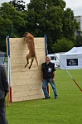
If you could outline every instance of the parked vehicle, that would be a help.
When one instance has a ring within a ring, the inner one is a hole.
[[[55,64],[55,67],[60,67],[59,55],[60,57],[59,53],[51,53],[53,54],[49,54],[47,55],[51,58],[51,62]]]
[[[60,67],[60,55],[66,52],[60,52],[58,53],[52,53],[47,55],[51,58],[51,62],[55,64],[55,67]]]

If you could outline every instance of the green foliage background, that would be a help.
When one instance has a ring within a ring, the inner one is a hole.
[[[53,45],[59,41],[57,40],[63,41],[61,40],[63,37],[66,38],[68,43],[66,44],[70,44],[69,40],[70,41],[73,42],[73,45],[69,45],[72,47],[78,44],[79,43],[75,44],[75,39],[76,41],[75,35],[75,31],[78,30],[79,26],[79,25],[74,18],[74,14],[72,10],[69,8],[65,9],[66,5],[65,1],[63,0],[30,0],[30,3],[28,4],[26,9],[23,1],[18,1],[16,2],[13,0],[8,3],[3,3],[0,7],[0,50],[6,51],[5,39],[8,34],[11,37],[23,37],[23,34],[27,31],[31,33],[36,37],[44,37],[44,35],[47,35],[48,43],[48,49],[49,53],[54,51],[55,50],[55,52],[60,52],[62,50],[57,47],[57,48],[56,49],[56,44],[55,46]],[[64,49],[64,52],[71,47],[68,46],[68,48]],[[52,49],[52,46],[55,47]],[[58,44],[60,45],[59,42]],[[63,45],[64,47],[64,42]],[[57,49],[57,51],[56,50]]]

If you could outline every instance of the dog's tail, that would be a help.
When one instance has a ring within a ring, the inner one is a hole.
[[[36,54],[35,55],[36,64],[38,65],[38,62]]]

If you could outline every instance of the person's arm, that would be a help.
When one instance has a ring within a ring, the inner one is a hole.
[[[56,71],[54,63],[53,65],[53,80],[54,82],[56,75]]]
[[[53,82],[55,79],[56,75],[56,71],[54,71],[53,73],[54,77],[53,75]]]
[[[42,73],[42,83],[44,79],[43,76],[43,71]]]
[[[2,68],[1,76],[2,80],[2,84],[5,92],[5,96],[6,96],[9,90],[8,87],[8,82],[5,69],[3,66]]]
[[[41,66],[41,71],[42,83],[44,79],[43,76],[43,63]]]

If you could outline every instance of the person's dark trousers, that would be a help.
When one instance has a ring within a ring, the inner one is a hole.
[[[5,99],[1,99],[3,100],[0,100],[0,124],[8,124],[6,117],[5,102]]]

